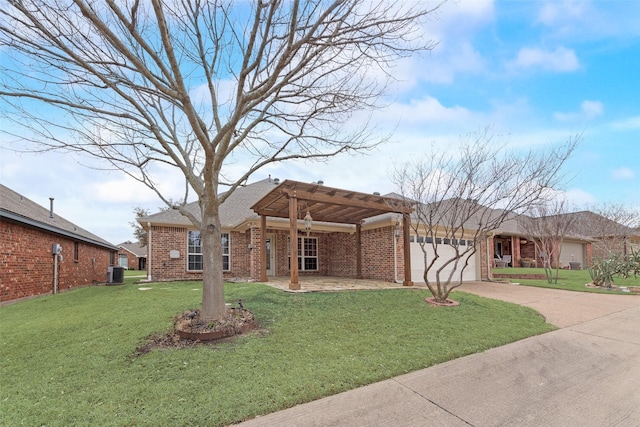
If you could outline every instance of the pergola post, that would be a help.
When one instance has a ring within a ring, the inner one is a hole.
[[[407,213],[403,213],[403,235],[404,257],[404,277],[403,286],[414,286],[411,278],[411,259],[410,236],[410,215]]]
[[[261,232],[260,255],[260,280],[263,282],[267,282],[268,278],[267,277],[266,267],[267,259],[266,236],[266,216],[261,214],[261,219],[260,226]]]
[[[297,234],[298,236],[297,223],[297,198],[294,193],[289,199],[289,209],[290,231],[290,282],[289,289],[294,290],[300,290],[300,285],[298,279],[298,241]]]
[[[363,279],[362,268],[362,252],[361,247],[362,249],[361,232],[361,225],[359,222],[356,226],[356,279]]]

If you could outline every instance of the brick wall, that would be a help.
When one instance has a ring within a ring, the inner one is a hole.
[[[186,272],[187,228],[153,226],[151,241],[152,246],[150,268],[152,280],[202,280],[201,272]],[[356,233],[312,233],[308,237],[318,238],[318,271],[299,271],[299,276],[325,276],[356,277]],[[364,278],[393,281],[394,267],[393,227],[390,226],[362,232],[362,272]],[[225,278],[245,278],[260,279],[261,259],[261,232],[259,228],[252,228],[244,232],[230,232],[231,246],[230,271],[224,273]],[[288,230],[267,230],[267,233],[274,236],[273,246],[275,251],[275,275],[280,276],[289,276]],[[403,254],[402,237],[396,245],[397,257],[398,278],[403,279]],[[180,257],[172,260],[168,254],[173,250],[180,251]]]
[[[187,271],[187,238],[188,228],[152,226],[151,249],[151,259],[149,269],[152,280],[157,281],[184,280],[202,280],[202,272],[193,272]],[[251,276],[251,255],[248,246],[251,240],[251,230],[244,233],[236,232],[230,232],[230,270],[223,273],[224,277],[229,278],[241,277],[245,278]],[[179,251],[179,258],[170,257],[170,251]]]
[[[325,245],[327,245],[326,252],[328,260],[328,266],[327,271],[329,276],[348,277],[356,277],[357,271],[356,257],[357,253],[356,246],[356,233],[328,233]]]
[[[362,270],[363,278],[376,280],[393,281],[394,267],[394,226],[386,227],[363,231],[361,236],[362,242]],[[403,278],[399,271],[399,278]]]
[[[33,296],[52,293],[54,289],[54,258],[51,252],[53,244],[60,244],[63,249],[63,260],[59,263],[58,290],[61,291],[106,281],[107,268],[110,264],[110,250],[102,248],[34,228],[25,226],[11,221],[3,220],[0,224],[0,243],[3,262],[0,268],[0,302]],[[77,242],[77,259],[74,259],[74,246]]]

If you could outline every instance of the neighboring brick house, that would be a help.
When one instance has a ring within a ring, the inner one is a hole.
[[[119,248],[117,265],[132,270],[146,270],[147,248],[140,245],[140,242],[135,242],[127,241],[118,245]]]
[[[61,291],[105,281],[108,267],[114,265],[118,248],[86,230],[55,214],[53,210],[53,199],[50,199],[50,209],[45,208],[0,184],[0,243],[2,247],[0,251],[0,301],[2,302]],[[58,247],[62,249],[59,256],[53,253]]]

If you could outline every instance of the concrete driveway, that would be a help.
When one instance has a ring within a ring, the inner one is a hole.
[[[241,424],[246,427],[255,426],[553,426],[640,426],[640,296],[588,294],[494,283],[475,283],[464,286],[461,290],[532,307],[542,313],[549,321],[562,329],[445,363],[415,372],[257,418]]]

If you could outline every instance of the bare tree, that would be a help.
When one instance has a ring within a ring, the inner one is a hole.
[[[536,252],[541,257],[548,283],[557,283],[559,274],[560,264],[560,258],[563,241],[571,232],[576,230],[577,215],[568,213],[566,200],[562,199],[555,199],[546,203],[537,205],[527,212],[528,216],[521,216],[518,221],[519,228],[528,239],[534,242]],[[555,266],[555,278],[552,272]]]
[[[462,284],[464,271],[468,268],[470,260],[486,240],[488,235],[507,220],[543,201],[549,189],[558,186],[562,180],[560,169],[575,148],[579,138],[571,138],[567,143],[542,153],[531,151],[521,154],[514,152],[502,152],[497,146],[490,131],[486,130],[467,137],[459,152],[436,153],[432,152],[420,157],[416,162],[396,169],[394,181],[404,199],[415,207],[412,225],[423,253],[424,269],[423,279],[436,301],[445,303],[451,291]]]
[[[203,246],[203,303],[201,314],[205,320],[219,319],[224,313],[222,258],[219,206],[258,169],[270,163],[296,159],[322,159],[342,153],[366,151],[384,141],[368,123],[353,124],[353,113],[380,108],[391,79],[391,69],[400,58],[433,49],[435,43],[421,38],[420,28],[431,11],[421,2],[371,2],[367,0],[218,1],[108,0],[98,2],[86,0],[7,0],[0,11],[0,47],[3,51],[0,95],[3,99],[2,116],[15,122],[17,142],[32,141],[47,149],[61,149],[84,153],[99,159],[106,166],[120,169],[151,188],[168,206],[173,204],[160,188],[158,169],[167,165],[176,169],[184,179],[184,198],[175,207],[200,230]],[[191,191],[199,201],[200,217],[183,209]]]

